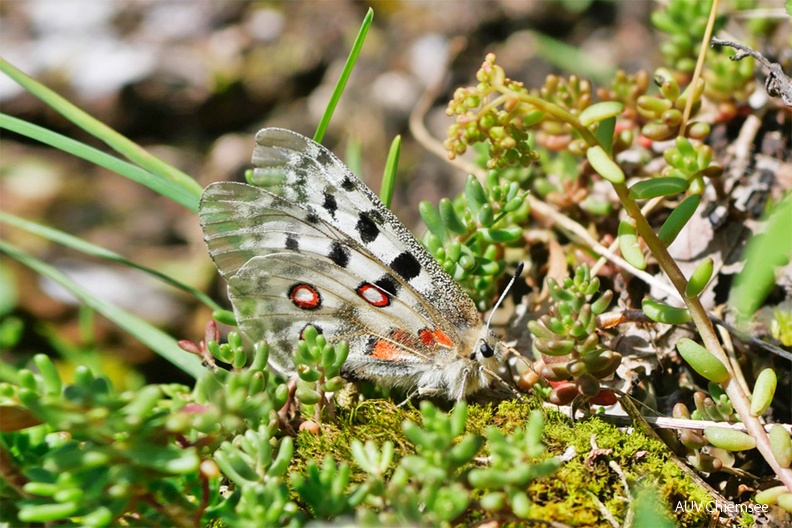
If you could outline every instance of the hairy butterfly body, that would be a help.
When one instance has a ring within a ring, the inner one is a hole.
[[[271,347],[270,364],[282,373],[293,373],[292,352],[306,325],[313,325],[330,342],[348,340],[350,351],[343,371],[348,375],[387,386],[443,395],[451,399],[461,399],[489,386],[496,376],[493,371],[503,359],[504,347],[484,326],[471,299],[372,192],[327,149],[305,137],[289,130],[270,128],[258,132],[253,157],[252,185],[229,182],[213,183],[203,192],[199,214],[210,255],[226,281],[240,330],[253,341],[266,340]]]

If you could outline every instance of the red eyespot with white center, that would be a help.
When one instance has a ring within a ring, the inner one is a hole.
[[[390,298],[388,294],[379,288],[370,283],[367,282],[360,285],[356,290],[357,294],[368,303],[376,307],[386,307],[390,305]]]
[[[306,310],[313,310],[318,309],[321,305],[321,297],[318,291],[311,285],[303,283],[298,283],[291,287],[288,294],[289,298],[298,308]]]

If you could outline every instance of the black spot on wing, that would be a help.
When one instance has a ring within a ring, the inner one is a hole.
[[[294,347],[294,346],[293,342],[287,339],[281,339],[277,341],[275,348],[284,351],[291,352]]]
[[[360,235],[362,241],[367,244],[373,242],[379,236],[379,229],[376,223],[372,218],[374,211],[369,211],[359,213],[359,219],[356,225],[356,229]]]
[[[374,285],[391,295],[396,295],[398,290],[398,284],[392,276],[386,274],[381,277],[376,281],[375,280]]]
[[[346,177],[341,181],[340,185],[343,190],[347,191],[351,191],[355,189],[355,187],[354,183],[350,178]]]
[[[234,290],[240,295],[254,295],[258,292],[263,291],[268,291],[270,287],[268,276],[257,276],[252,280],[236,281],[234,284]]]
[[[329,192],[325,191],[324,195],[324,199],[323,208],[328,211],[331,217],[335,219],[335,213],[338,208],[335,196]]]
[[[329,167],[335,164],[332,156],[329,151],[324,148],[320,148],[316,156],[316,159],[321,167]]]
[[[311,212],[306,215],[306,221],[312,224],[317,224],[321,221],[320,220],[319,216],[312,212]]]
[[[309,197],[307,190],[307,181],[305,173],[298,173],[295,181],[288,185],[296,190],[296,195],[297,201],[301,203],[307,201]]]
[[[411,279],[419,275],[421,270],[421,266],[417,259],[409,252],[402,252],[391,262],[389,266],[404,279],[409,281]]]
[[[302,174],[309,173],[315,170],[314,160],[308,156],[302,155],[296,156],[296,162],[293,162],[293,165],[298,173]]]
[[[333,241],[331,245],[330,250],[328,256],[334,263],[343,268],[346,268],[349,262],[350,256],[350,250],[336,241]]]
[[[371,220],[380,225],[384,223],[384,219],[382,215],[379,211],[371,209],[367,213],[371,219]]]
[[[297,237],[292,233],[288,233],[287,236],[285,245],[287,249],[291,250],[295,250],[299,249],[299,242]]]
[[[315,324],[308,323],[301,329],[300,334],[300,339],[303,340],[305,339],[305,330],[310,326],[311,326],[315,329],[317,333],[321,335],[323,334],[323,330],[319,325]]]
[[[364,348],[364,354],[370,356],[373,352],[376,345],[379,340],[377,336],[370,335]]]

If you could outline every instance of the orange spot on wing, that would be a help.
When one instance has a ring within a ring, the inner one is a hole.
[[[391,332],[391,337],[393,340],[403,344],[408,344],[412,341],[413,343],[414,341],[410,334],[402,330],[396,329]]]
[[[422,343],[428,347],[432,347],[438,344],[451,348],[455,344],[442,330],[438,329],[432,331],[426,328],[419,331],[419,337]]]
[[[397,359],[399,352],[396,346],[392,343],[383,339],[380,339],[376,341],[371,353],[372,357],[379,359],[391,361]]]
[[[454,345],[453,341],[440,329],[436,329],[433,333],[435,340],[440,344],[449,347],[453,347]]]
[[[430,330],[426,329],[421,329],[419,332],[419,337],[422,343],[428,347],[432,347],[435,343],[435,338],[433,334]]]

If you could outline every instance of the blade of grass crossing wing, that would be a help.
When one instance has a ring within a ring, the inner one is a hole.
[[[373,9],[369,8],[357,36],[346,62],[329,102],[317,128],[313,139],[318,143],[321,143],[331,118],[358,57],[368,31],[373,19]]]
[[[40,99],[67,119],[106,144],[111,148],[139,166],[197,196],[201,194],[202,188],[193,178],[151,154],[138,145],[80,109],[47,87],[28,76],[0,57],[0,70],[32,94]]]
[[[351,172],[361,178],[362,176],[362,143],[356,138],[352,137],[347,140],[344,156],[344,162]]]
[[[197,213],[200,191],[200,187],[195,191],[168,179],[107,154],[87,145],[49,130],[16,118],[0,113],[0,128],[4,128],[38,141],[91,162],[128,178],[143,185]]]
[[[98,298],[83,288],[54,267],[32,256],[13,245],[6,242],[0,241],[0,250],[40,274],[49,278],[68,290],[81,301],[138,339],[161,356],[196,379],[205,371],[198,357],[190,354],[179,348],[176,340],[142,319]]]
[[[140,270],[153,276],[174,287],[193,295],[212,310],[223,310],[220,306],[202,292],[167,275],[158,271],[136,263],[114,252],[86,241],[57,229],[26,220],[11,214],[0,211],[0,222],[4,222],[70,248],[77,250],[88,255],[105,259]]]

